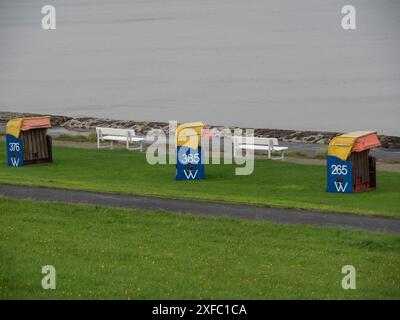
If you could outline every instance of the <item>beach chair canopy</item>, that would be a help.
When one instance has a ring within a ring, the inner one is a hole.
[[[328,151],[328,155],[334,156],[346,161],[346,160],[351,152],[359,152],[373,148],[381,146],[380,142],[375,131],[357,131],[338,136],[332,139],[329,144]]]
[[[15,138],[19,138],[21,130],[22,131],[27,131],[32,129],[47,128],[51,128],[50,116],[44,116],[42,117],[37,117],[19,118],[8,121],[6,128],[6,134],[9,134],[15,137]]]
[[[178,126],[175,134],[176,146],[182,146],[189,147],[196,150],[201,143],[201,136],[204,125],[202,122],[192,122],[190,123],[185,123]]]

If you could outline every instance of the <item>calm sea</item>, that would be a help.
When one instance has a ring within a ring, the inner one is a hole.
[[[341,7],[348,2],[329,0],[249,0],[140,0],[89,0],[47,1],[56,7],[57,29],[53,31],[43,31],[41,25],[43,0],[0,0],[0,110],[101,117],[122,119],[165,121],[169,120],[188,121],[201,120],[209,124],[236,125],[255,127],[309,130],[342,131],[373,129],[385,134],[400,135],[400,0],[353,0],[349,2],[356,8],[356,30],[343,30],[341,26]]]

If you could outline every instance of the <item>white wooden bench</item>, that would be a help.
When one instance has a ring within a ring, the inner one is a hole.
[[[254,137],[254,138],[238,136],[234,136],[233,139],[234,147],[234,151],[246,149],[250,150],[259,151],[268,151],[268,159],[279,160],[284,160],[284,153],[289,147],[285,147],[279,146],[278,139],[276,138],[266,138]],[[278,157],[272,157],[272,153],[278,153],[281,155]]]
[[[135,135],[135,131],[132,129],[126,129],[106,128],[96,127],[97,143],[97,149],[104,148],[109,148],[113,149],[113,142],[121,142],[126,143],[126,148],[129,150],[138,150],[143,151],[143,143],[146,139],[143,137],[139,137]],[[108,145],[101,145],[101,142],[105,141],[109,141],[111,143]],[[140,145],[136,147],[130,147],[130,144],[134,143],[138,143]]]

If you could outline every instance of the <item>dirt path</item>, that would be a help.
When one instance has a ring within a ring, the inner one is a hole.
[[[286,224],[301,225],[306,225],[372,231],[392,233],[400,233],[400,219],[374,217],[346,214],[314,212],[303,210],[296,210],[216,202],[181,200],[152,197],[142,196],[135,196],[99,193],[48,188],[0,184],[0,195],[16,199],[28,199],[55,202],[78,203],[88,204],[118,208],[137,209],[152,211],[162,211],[186,214],[221,217],[225,217],[250,220],[260,220]]]

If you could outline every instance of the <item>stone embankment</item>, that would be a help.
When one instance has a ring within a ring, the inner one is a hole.
[[[162,122],[154,122],[127,120],[121,120],[105,119],[90,117],[70,117],[66,116],[52,115],[51,117],[53,126],[60,127],[70,130],[85,131],[92,130],[96,127],[130,128],[135,130],[139,135],[143,135],[152,130],[161,130],[168,134],[169,128],[168,123]],[[275,137],[282,141],[315,143],[320,144],[327,144],[331,138],[342,133],[334,132],[304,131],[297,130],[269,129],[255,128],[254,131],[255,136],[266,137]],[[383,148],[394,149],[400,149],[400,137],[394,136],[378,135]],[[0,126],[4,127],[6,122],[13,118],[28,116],[38,116],[37,114],[6,112],[0,111]],[[238,127],[234,127],[212,126],[212,133],[214,137],[224,136],[223,128],[228,128],[232,130]]]

